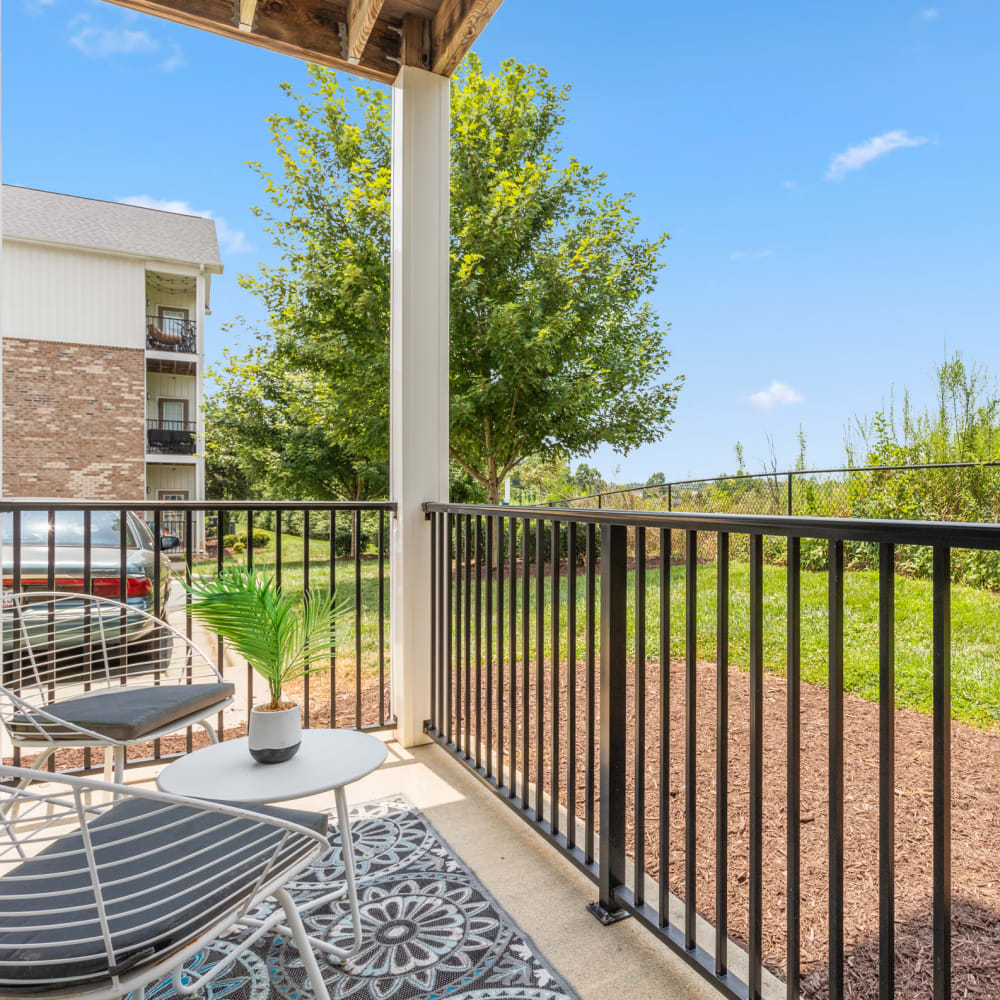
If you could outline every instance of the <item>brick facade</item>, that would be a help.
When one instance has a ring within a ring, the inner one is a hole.
[[[4,337],[3,350],[3,495],[8,498],[25,497],[96,499],[136,499],[145,496],[145,356],[143,350]]]

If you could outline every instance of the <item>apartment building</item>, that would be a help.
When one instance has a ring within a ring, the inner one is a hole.
[[[209,309],[212,275],[222,273],[215,223],[210,219],[26,188],[3,185],[3,299],[0,317],[3,340],[3,497],[12,498],[141,499],[167,501],[204,498],[203,418],[204,318]]]

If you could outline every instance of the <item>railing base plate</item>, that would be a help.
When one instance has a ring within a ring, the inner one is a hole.
[[[588,902],[587,909],[602,925],[608,926],[621,921],[629,917],[629,912],[623,908],[612,910],[607,909],[599,900]]]

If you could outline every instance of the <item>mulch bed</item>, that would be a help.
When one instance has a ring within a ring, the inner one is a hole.
[[[955,997],[992,999],[1000,995],[1000,859],[995,841],[1000,827],[1000,734],[952,723],[953,987]],[[932,970],[932,718],[910,711],[896,711],[896,962],[897,996],[930,996]],[[845,871],[846,997],[876,997],[878,971],[878,705],[849,694],[845,696]],[[801,951],[804,997],[827,996],[828,929],[827,832],[828,692],[820,687],[801,684]],[[784,976],[786,940],[786,684],[780,676],[764,675],[764,738],[763,947],[766,965],[779,977]],[[749,829],[749,675],[733,665],[729,677],[728,915],[730,935],[744,947],[747,939]],[[714,923],[715,867],[716,670],[712,663],[699,663],[697,675],[697,910]],[[685,788],[684,783],[684,663],[676,660],[670,670],[670,887],[679,897],[684,895]],[[658,664],[649,662],[646,681],[645,798],[645,863],[648,874],[658,876],[659,786]],[[584,664],[577,667],[577,815],[584,814]],[[633,858],[634,677],[630,666],[628,736],[627,851]],[[567,756],[566,667],[561,670],[560,796],[565,805]],[[551,673],[545,665],[543,754],[549,771]],[[535,666],[532,662],[529,720],[530,776],[534,776],[535,730],[534,706]]]

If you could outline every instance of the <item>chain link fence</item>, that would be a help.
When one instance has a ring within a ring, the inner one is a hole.
[[[968,462],[773,472],[678,481],[619,489],[551,502],[546,506],[567,506],[588,509],[659,510],[692,513],[723,513],[765,515],[811,516],[1000,522],[1000,462]]]
[[[617,510],[859,518],[1000,523],[1000,462],[968,462],[773,472],[680,481],[615,490],[552,502],[545,506]],[[953,580],[1000,591],[1000,552],[955,551],[952,562]],[[931,571],[928,553],[918,548],[900,547],[896,554],[897,568],[911,576],[929,576]],[[846,553],[848,567],[863,569],[878,565],[875,546],[851,542]],[[803,542],[803,568],[825,569],[827,547],[813,539]],[[700,561],[714,560],[714,536],[702,532],[698,539]],[[784,561],[783,540],[769,537],[765,557],[776,564]],[[732,557],[745,558],[746,538],[733,538]],[[682,557],[684,538],[678,538],[673,558]]]

